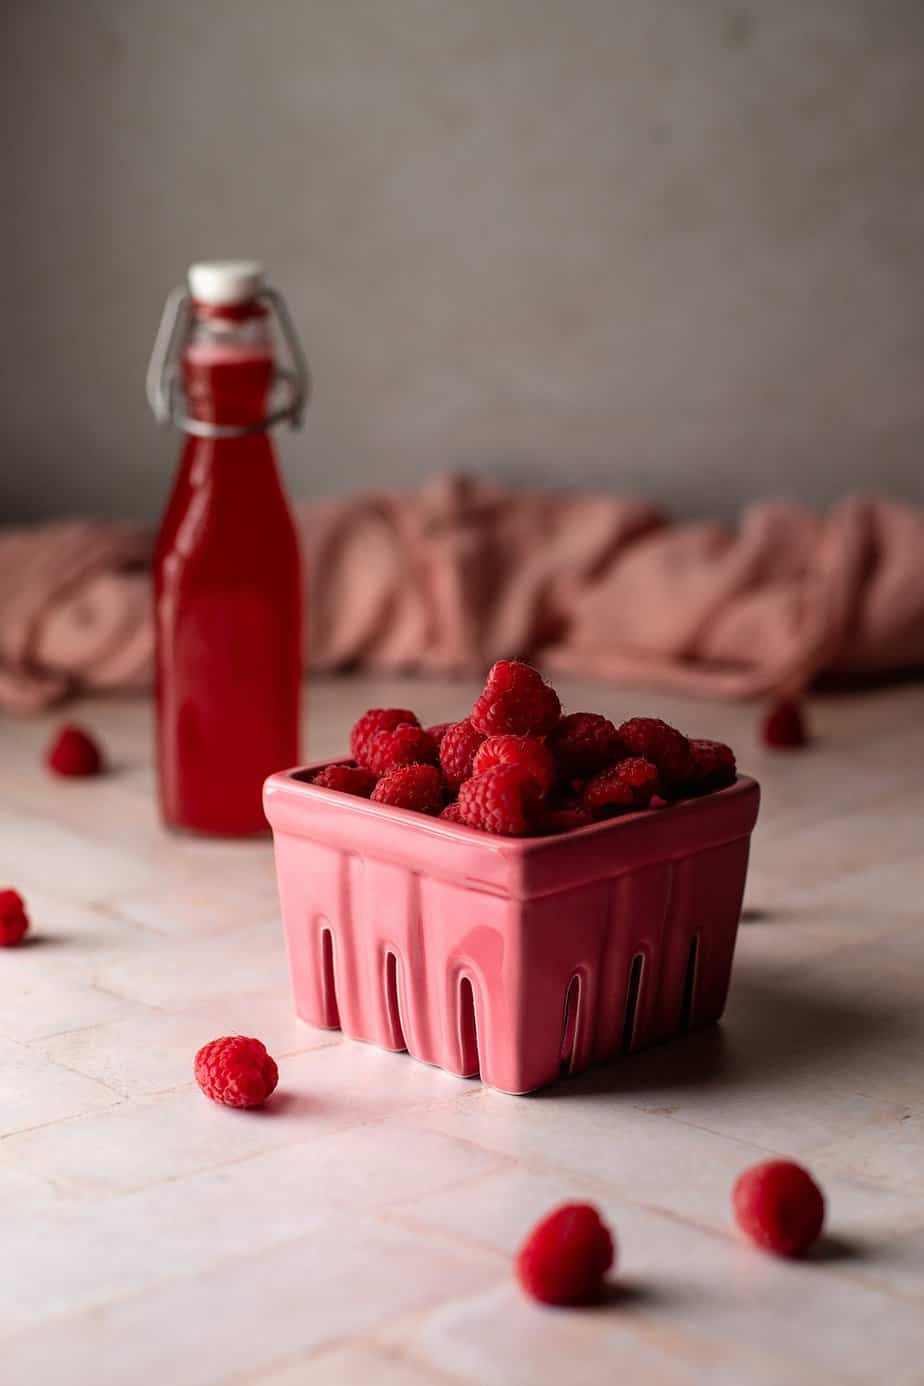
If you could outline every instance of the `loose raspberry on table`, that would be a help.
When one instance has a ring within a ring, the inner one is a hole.
[[[654,763],[639,757],[630,757],[599,773],[590,780],[584,790],[583,806],[596,819],[606,818],[615,814],[647,808],[659,785],[659,773]]]
[[[615,1240],[595,1208],[588,1204],[568,1204],[557,1209],[536,1225],[519,1251],[516,1262],[516,1272],[520,1285],[533,1298],[550,1305],[574,1305],[590,1303],[598,1299],[602,1292],[606,1275],[615,1262]]]
[[[807,724],[802,703],[792,699],[782,699],[772,704],[765,714],[761,723],[761,737],[767,748],[787,750],[804,748],[810,740]]]
[[[684,783],[692,774],[693,762],[688,740],[682,733],[660,719],[639,717],[630,719],[618,726],[617,735],[631,756],[643,758],[655,765],[660,773],[663,784],[668,788]]]
[[[694,793],[707,793],[728,786],[736,781],[736,762],[734,753],[728,745],[717,741],[706,739],[691,739],[689,744],[693,762],[693,770],[688,786]]]
[[[253,1108],[261,1106],[275,1089],[278,1081],[278,1070],[275,1061],[269,1056],[263,1043],[255,1038],[240,1036],[228,1036],[213,1040],[202,1047],[195,1056],[194,1067],[195,1078],[201,1090],[215,1102],[235,1108]]]
[[[358,764],[368,768],[367,751],[372,737],[381,731],[391,730],[403,723],[419,725],[418,717],[411,710],[396,708],[374,708],[367,711],[355,724],[351,732],[350,741],[351,754]]]
[[[808,1172],[796,1163],[784,1160],[770,1160],[751,1167],[738,1178],[733,1191],[733,1209],[739,1226],[759,1247],[782,1256],[791,1257],[801,1255],[816,1242],[822,1230],[825,1212],[824,1196]]]
[[[363,797],[369,797],[377,782],[377,775],[369,770],[358,766],[330,765],[325,767],[314,776],[312,783],[317,786]]]
[[[398,768],[382,776],[371,795],[372,801],[431,815],[438,815],[442,810],[445,799],[445,788],[439,771],[435,766],[415,764]]]
[[[439,817],[448,821],[458,823],[462,822],[459,809],[458,801],[452,801],[442,810]]]
[[[453,723],[449,722],[445,722],[429,726],[425,729],[436,745],[438,749],[441,746],[443,738]]]
[[[29,928],[29,920],[22,897],[15,889],[0,889],[0,947],[11,947],[19,944]]]
[[[100,746],[93,736],[82,727],[72,724],[62,726],[46,752],[46,763],[52,772],[63,777],[87,777],[99,774],[103,768],[103,756]]]
[[[509,836],[523,836],[529,834],[538,823],[541,811],[541,795],[535,779],[529,772],[516,765],[499,765],[467,780],[459,789],[459,811],[461,821],[468,826],[492,833]]]
[[[543,815],[539,829],[541,833],[550,835],[558,834],[589,825],[593,820],[590,812],[578,807],[549,810]]]
[[[508,734],[489,736],[477,750],[473,763],[473,774],[478,775],[500,764],[518,765],[532,775],[544,795],[552,787],[556,769],[552,755],[543,742],[533,737]]]
[[[624,754],[614,724],[604,716],[593,713],[574,713],[561,718],[549,734],[547,745],[558,763],[560,776],[564,779],[589,776],[611,764]]]
[[[544,735],[550,732],[559,720],[561,709],[558,696],[535,669],[523,662],[502,660],[495,663],[489,673],[484,690],[473,706],[471,720],[476,729],[485,734]]]
[[[375,733],[366,744],[366,764],[375,774],[382,774],[406,765],[435,763],[437,759],[437,746],[428,733],[417,724],[403,723],[393,728]]]
[[[453,789],[458,788],[461,783],[472,775],[475,754],[485,739],[484,735],[473,727],[471,719],[465,719],[450,726],[443,737],[439,753],[440,762],[446,783]]]

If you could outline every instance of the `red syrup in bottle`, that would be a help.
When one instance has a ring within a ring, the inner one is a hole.
[[[276,367],[261,271],[253,264],[194,266],[190,272],[191,297],[179,354],[184,413],[173,416],[187,432],[177,477],[158,534],[154,561],[155,671],[158,780],[162,818],[170,827],[215,835],[251,835],[268,830],[262,808],[262,784],[269,773],[298,763],[302,648],[302,585],[298,538],[278,469],[266,414]]]

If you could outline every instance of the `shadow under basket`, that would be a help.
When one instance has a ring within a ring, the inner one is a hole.
[[[715,794],[605,821],[553,837],[508,839],[309,784],[317,767],[275,774],[266,781],[263,804],[273,830],[278,881],[297,1013],[308,1023],[411,1055],[461,1076],[476,1076],[507,1093],[522,1094],[718,1020],[726,1001],[746,873],[750,836],[759,808],[759,785],[745,777]]]

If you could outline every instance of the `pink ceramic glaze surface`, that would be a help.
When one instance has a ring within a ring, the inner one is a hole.
[[[615,819],[555,837],[516,839],[498,837],[306,783],[311,769],[275,774],[265,783],[264,804],[274,835],[278,882],[297,1012],[304,1020],[426,1061],[517,1095],[719,1019],[725,1005],[745,879],[750,835],[758,813],[759,787],[747,777],[710,796]]]

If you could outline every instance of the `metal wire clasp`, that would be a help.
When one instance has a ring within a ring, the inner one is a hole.
[[[276,366],[272,387],[282,384],[288,392],[277,407],[272,408],[263,419],[248,425],[222,425],[190,417],[183,408],[177,352],[189,320],[192,298],[184,288],[178,287],[167,296],[146,374],[146,390],[149,403],[156,420],[161,425],[171,421],[184,432],[200,437],[221,438],[240,437],[264,431],[288,419],[294,428],[300,427],[311,395],[311,377],[308,364],[283,297],[275,288],[263,288],[257,297],[268,302],[274,310],[289,354],[291,365],[287,367]]]

